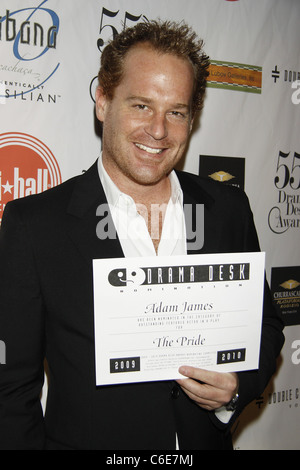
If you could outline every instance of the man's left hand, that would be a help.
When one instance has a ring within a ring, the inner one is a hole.
[[[215,410],[229,403],[238,391],[238,377],[236,373],[226,373],[214,372],[188,366],[183,366],[179,368],[179,372],[189,378],[185,379],[179,379],[177,382],[185,393],[197,404],[201,407],[207,410]]]

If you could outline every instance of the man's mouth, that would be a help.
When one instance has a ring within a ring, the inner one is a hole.
[[[151,154],[161,154],[164,149],[162,148],[154,148],[143,145],[144,144],[135,143],[136,146],[142,150],[143,150]]]

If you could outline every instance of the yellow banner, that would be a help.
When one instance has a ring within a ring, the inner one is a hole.
[[[262,81],[262,69],[263,68],[249,65],[226,62],[211,61],[209,69],[209,75],[207,83],[207,86],[217,88],[231,89],[248,92],[257,93],[261,93]]]

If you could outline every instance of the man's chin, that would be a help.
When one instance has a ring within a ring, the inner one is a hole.
[[[130,177],[131,177],[132,181],[140,185],[147,186],[154,186],[159,183],[163,181],[164,179],[168,177],[169,172],[159,172],[151,171],[153,172],[145,171],[143,172],[137,172],[133,173]]]

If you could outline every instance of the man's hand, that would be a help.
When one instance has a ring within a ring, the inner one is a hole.
[[[223,406],[228,404],[238,391],[238,377],[236,373],[227,373],[213,372],[189,366],[183,366],[179,368],[179,372],[189,378],[185,379],[179,379],[177,382],[185,393],[197,404],[201,407],[207,410],[215,410]]]

